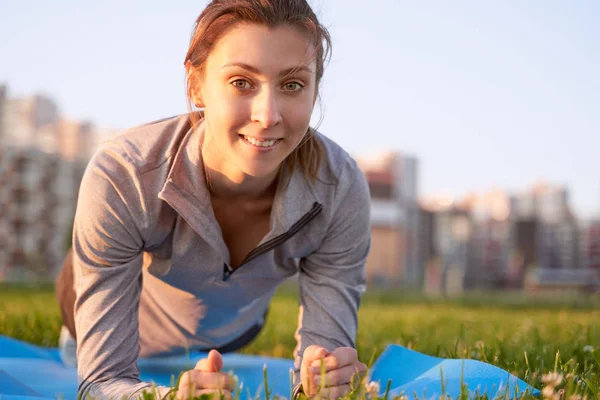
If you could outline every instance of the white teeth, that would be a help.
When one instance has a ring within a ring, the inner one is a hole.
[[[256,146],[261,147],[270,147],[274,145],[277,141],[278,140],[269,140],[261,141],[251,137],[245,136],[243,137],[250,143]]]

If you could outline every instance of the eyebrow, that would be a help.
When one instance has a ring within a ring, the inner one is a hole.
[[[234,67],[238,67],[260,75],[260,71],[256,67],[243,63],[233,62],[235,63],[229,63],[222,66],[222,68]],[[277,75],[282,76],[286,76],[296,72],[307,72],[311,73],[313,72],[309,67],[305,66],[297,66],[299,67],[294,67],[283,70]]]

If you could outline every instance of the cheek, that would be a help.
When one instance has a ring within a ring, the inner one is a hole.
[[[293,132],[298,135],[303,135],[306,131],[309,125],[313,109],[312,102],[310,101],[303,101],[301,102],[291,102],[290,104],[286,105],[283,117]]]
[[[206,117],[210,125],[213,129],[217,129],[221,131],[231,129],[247,122],[248,108],[247,104],[239,98],[229,96],[225,93],[223,94],[212,97],[206,101],[205,112]],[[224,134],[227,132],[222,132],[220,133]]]

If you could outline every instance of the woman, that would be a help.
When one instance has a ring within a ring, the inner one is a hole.
[[[140,395],[150,384],[140,382],[136,362],[139,356],[163,355],[188,350],[213,350],[179,381],[178,397],[223,391],[229,397],[234,383],[221,369],[221,353],[242,348],[261,330],[271,297],[279,283],[299,272],[300,308],[295,355],[296,383],[310,396],[335,398],[349,392],[352,375],[366,371],[354,349],[358,306],[365,287],[365,261],[370,244],[369,195],[365,179],[354,161],[337,145],[309,127],[330,39],[305,0],[214,0],[198,18],[185,62],[191,113],[134,128],[103,144],[91,161],[82,180],[74,227],[72,267],[67,263],[59,279],[59,297],[67,330],[76,338],[80,395],[104,398]],[[327,372],[323,383],[318,371],[323,360]],[[68,291],[73,286],[75,294],[69,304]],[[170,389],[159,387],[161,397]]]

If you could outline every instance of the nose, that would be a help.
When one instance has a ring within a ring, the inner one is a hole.
[[[279,103],[275,91],[268,89],[263,89],[253,98],[251,121],[260,123],[263,128],[266,129],[272,128],[280,123],[282,119]]]

